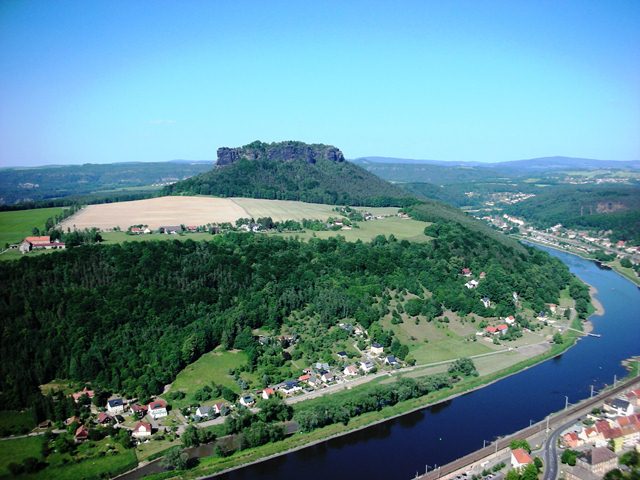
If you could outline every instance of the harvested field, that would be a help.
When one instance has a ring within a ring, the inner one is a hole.
[[[62,228],[82,229],[96,227],[102,230],[109,230],[117,226],[124,230],[132,225],[143,224],[154,230],[163,225],[203,225],[210,223],[234,222],[239,218],[249,218],[270,217],[275,221],[287,220],[316,219],[324,220],[331,216],[337,216],[333,205],[314,204],[292,201],[239,198],[219,198],[199,196],[169,196],[143,200],[88,206],[61,224]],[[394,214],[398,208],[362,208],[375,214]]]

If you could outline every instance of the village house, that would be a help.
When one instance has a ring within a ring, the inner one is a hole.
[[[348,356],[346,352],[344,351],[340,351],[339,353],[338,351],[336,355],[339,357],[340,360],[344,360],[348,359]]]
[[[515,324],[516,320],[514,316],[512,314],[505,319],[505,323],[510,326],[511,325]]]
[[[148,404],[148,414],[154,419],[162,418],[168,416],[167,407],[167,403],[163,400],[158,398]]]
[[[312,387],[316,388],[322,384],[322,380],[320,376],[314,373],[311,373],[307,382],[307,384]]]
[[[562,441],[566,447],[571,448],[575,448],[583,445],[584,441],[580,438],[576,432],[568,432],[562,436]]]
[[[74,416],[67,418],[64,422],[65,426],[69,426],[74,423],[78,423],[79,424],[81,423],[80,419],[76,416]]]
[[[472,275],[472,271],[468,268],[463,268],[461,272],[462,276],[467,277],[471,277]]]
[[[222,415],[225,414],[228,410],[228,408],[225,403],[221,402],[220,402],[213,404],[213,408],[214,412],[218,415]]]
[[[85,426],[81,426],[76,429],[75,434],[75,438],[76,442],[81,442],[87,440],[89,436],[89,431]]]
[[[107,414],[103,412],[100,412],[96,418],[96,422],[100,425],[105,425],[111,423],[113,420],[113,418]]]
[[[394,366],[398,364],[398,362],[395,356],[391,355],[390,355],[385,358],[384,363],[390,366]]]
[[[275,391],[273,388],[269,387],[268,387],[264,389],[263,389],[261,393],[262,398],[265,400],[267,400],[274,395],[275,395]]]
[[[366,361],[364,362],[360,362],[360,369],[365,373],[367,373],[371,371],[375,366],[375,364],[371,361]]]
[[[634,408],[632,404],[628,401],[621,398],[613,398],[615,399],[606,400],[604,403],[604,409],[609,416],[625,416],[630,415],[634,413]]]
[[[371,346],[370,349],[371,353],[374,355],[382,355],[384,351],[384,349],[382,345],[374,342]]]
[[[138,227],[131,227],[130,229],[130,233],[135,235],[139,235],[143,233],[144,231],[142,228]]]
[[[107,401],[107,411],[113,415],[123,413],[125,408],[124,403],[122,398],[116,398]]]
[[[640,389],[636,389],[636,390],[631,391],[626,394],[626,397],[630,404],[634,406],[635,407],[640,407]]]
[[[557,305],[553,303],[549,303],[548,306],[550,312],[555,315],[557,311]]]
[[[480,273],[479,276],[480,279],[485,279],[486,277],[486,271],[485,273],[484,271]]]
[[[465,283],[465,287],[469,289],[473,289],[477,287],[479,283],[478,281],[474,279],[475,280],[470,280],[469,282]]]
[[[309,381],[311,377],[311,374],[309,373],[304,373],[304,374],[298,377],[298,381],[301,382],[305,382],[305,383]]]
[[[482,303],[485,308],[489,308],[491,304],[490,299],[487,297],[483,297],[481,300]]]
[[[321,376],[322,381],[325,383],[330,383],[336,380],[336,378],[333,373],[329,372],[326,372],[321,375]]]
[[[240,398],[240,399],[239,403],[244,406],[248,408],[254,405],[255,403],[253,396],[249,395],[245,395]]]
[[[28,236],[23,240],[19,246],[20,252],[24,254],[37,249],[65,249],[65,244],[56,239],[52,242],[50,239],[50,236]]]
[[[359,373],[359,371],[357,367],[353,365],[348,365],[350,366],[345,367],[343,371],[344,375],[347,376],[357,376]]]
[[[288,396],[302,390],[302,389],[299,385],[298,381],[294,380],[284,381],[279,387],[279,390]]]
[[[203,418],[204,417],[208,417],[214,413],[213,407],[209,406],[199,406],[196,410],[196,416]]]
[[[72,396],[73,400],[77,403],[82,396],[86,395],[89,399],[93,399],[95,395],[94,391],[89,389],[85,386],[82,391],[77,392],[72,394]]]
[[[577,458],[576,465],[596,475],[602,476],[607,472],[617,467],[617,456],[612,451],[605,447],[598,447],[583,453],[583,454]]]
[[[534,463],[531,457],[527,451],[521,448],[518,448],[511,451],[511,465],[513,469],[518,470],[522,470],[528,465]]]
[[[132,431],[132,436],[139,439],[146,438],[150,437],[152,433],[152,425],[146,422],[138,421],[135,425]]]
[[[142,417],[146,414],[148,409],[146,405],[133,404],[130,408],[131,408],[132,412],[137,416]]]
[[[160,233],[169,234],[177,234],[182,232],[182,227],[179,225],[170,225],[166,226],[162,226],[158,229]]]

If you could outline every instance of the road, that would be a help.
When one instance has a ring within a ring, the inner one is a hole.
[[[547,438],[544,444],[544,475],[543,480],[554,480],[557,478],[558,470],[558,465],[557,444],[561,433],[575,423],[575,418],[572,421],[564,423],[553,431]]]

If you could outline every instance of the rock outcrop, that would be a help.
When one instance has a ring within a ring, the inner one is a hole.
[[[217,150],[217,161],[216,166],[221,167],[228,166],[242,159],[251,160],[258,160],[281,161],[285,162],[294,161],[303,161],[310,164],[314,164],[318,161],[322,160],[326,160],[334,162],[345,162],[344,154],[337,148],[332,146],[319,144],[307,144],[302,142],[290,141],[273,143],[269,144],[257,141],[242,147],[234,148],[222,147]]]

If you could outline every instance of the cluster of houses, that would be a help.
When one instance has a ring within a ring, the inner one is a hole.
[[[168,405],[163,399],[157,398],[147,404],[143,405],[131,402],[127,402],[121,398],[112,398],[106,401],[105,410],[98,412],[93,419],[92,423],[97,426],[115,425],[119,428],[125,428],[131,431],[132,437],[140,440],[144,440],[152,435],[152,424],[143,420],[148,415],[150,419],[155,420],[168,416]],[[74,423],[80,424],[74,434],[76,442],[81,442],[89,439],[89,424],[81,424],[80,419],[74,416],[67,419],[64,423],[68,426]],[[95,398],[95,392],[86,387],[80,391],[76,392],[71,395],[74,401],[78,403],[82,397],[86,396],[90,399]],[[138,420],[133,427],[128,427],[124,425],[125,419],[123,415],[128,413],[132,414]]]
[[[486,278],[486,274],[483,270],[478,276],[478,280],[472,279],[465,283],[465,287],[469,289],[475,289],[479,285],[479,281]],[[463,268],[461,271],[461,275],[466,278],[472,278],[473,274],[472,270],[468,268]],[[488,304],[484,306],[488,308]],[[484,304],[484,299],[483,302]]]
[[[21,253],[25,254],[35,250],[44,250],[61,249],[65,249],[65,243],[57,239],[52,241],[50,236],[27,236],[17,247]]]
[[[184,232],[191,233],[197,232],[200,228],[198,226],[190,225],[186,226],[178,225],[162,225],[158,229],[154,231],[161,234],[180,234]],[[135,235],[150,234],[155,232],[147,226],[132,226],[127,230],[129,234]]]
[[[512,315],[502,319],[502,322],[497,325],[491,325],[487,326],[484,330],[476,333],[477,336],[481,336],[492,337],[501,336],[507,333],[510,327],[516,323],[516,318]]]
[[[587,425],[576,425],[562,435],[561,440],[564,447],[578,450],[580,454],[577,459],[575,467],[568,468],[565,477],[572,480],[576,479],[585,480],[600,478],[608,471],[617,467],[617,454],[628,449],[634,448],[640,451],[640,389],[636,389],[618,397],[605,401],[600,414],[596,415],[592,413],[588,417]]]

